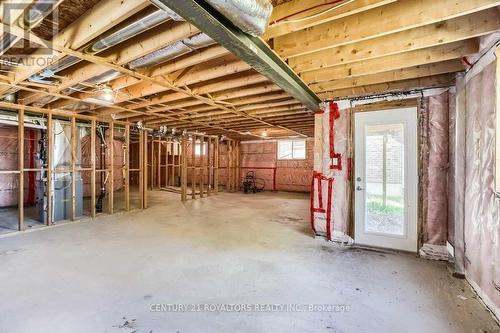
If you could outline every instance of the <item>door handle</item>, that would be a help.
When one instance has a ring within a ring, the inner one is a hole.
[[[361,191],[364,189],[360,186],[357,186],[356,189],[357,191]]]

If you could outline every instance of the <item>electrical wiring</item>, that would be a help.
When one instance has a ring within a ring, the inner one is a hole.
[[[356,0],[350,0],[340,4],[332,7],[319,13],[313,15],[298,19],[288,19],[291,17],[317,8],[334,4],[341,2],[343,0],[338,0],[319,5],[314,6],[297,12],[286,16],[275,21],[268,26],[274,26],[285,23],[294,23],[312,19],[323,15],[331,11],[335,10],[355,1]]]

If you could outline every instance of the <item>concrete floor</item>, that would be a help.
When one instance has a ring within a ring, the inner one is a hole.
[[[386,253],[357,249],[339,249],[321,240],[312,238],[309,230],[308,213],[309,204],[307,195],[281,193],[225,194],[180,204],[178,195],[166,192],[155,192],[150,195],[151,209],[102,217],[94,222],[74,223],[0,238],[0,332],[233,332],[499,332],[500,328],[479,302],[464,281],[451,278],[444,263],[427,261],[409,255]],[[273,304],[290,304],[321,304],[346,305],[345,311],[219,312],[195,312],[151,311],[153,304],[190,304]]]

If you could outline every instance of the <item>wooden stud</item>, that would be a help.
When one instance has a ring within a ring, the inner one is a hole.
[[[77,157],[76,156],[76,151],[77,147],[76,142],[76,119],[73,115],[71,118],[71,142],[70,146],[71,152],[71,180],[72,178],[71,185],[71,221],[76,221],[76,161]]]
[[[46,224],[47,226],[52,224],[52,212],[53,208],[52,195],[52,188],[53,184],[52,180],[53,166],[53,153],[54,149],[53,144],[53,126],[52,115],[50,112],[47,116],[47,148],[46,146],[47,152],[47,184],[46,191],[47,207]]]
[[[144,136],[143,131],[139,131],[139,186],[140,208],[144,210],[144,187],[146,186],[144,180],[144,173],[145,169],[144,162]]]
[[[91,205],[90,210],[92,218],[95,218],[96,214],[96,176],[96,120],[92,119],[91,122],[91,133],[90,137],[91,143],[91,153],[90,151],[91,157]]]
[[[192,199],[196,199],[196,164],[197,166],[196,159],[196,153],[195,155],[196,147],[196,142],[197,136],[193,134],[191,144],[192,151],[191,149],[192,161],[192,189],[191,193]]]
[[[109,132],[110,130],[109,139],[109,153],[110,157],[109,159],[110,163],[109,176],[108,185],[109,183],[109,214],[113,214],[114,210],[114,124],[112,121],[109,125]]]
[[[183,202],[187,200],[187,153],[188,155],[187,146],[188,140],[187,136],[183,136],[181,140],[181,148],[180,155],[181,161],[180,165],[181,187],[181,201],[184,201]]]
[[[24,168],[24,114],[24,109],[22,108],[18,110],[18,170],[19,174],[18,199],[18,230],[22,232],[25,228],[24,223]]]
[[[158,139],[157,145],[158,147],[157,164],[157,175],[156,184],[158,189],[162,188],[161,187],[161,152],[162,144],[160,139]]]
[[[145,144],[144,151],[144,195],[143,193],[144,207],[145,209],[148,208],[148,185],[147,187],[148,181],[147,183],[148,177],[148,133],[147,131],[143,131],[144,141],[144,146]]]
[[[214,194],[218,195],[219,185],[218,183],[219,179],[219,139],[217,138],[215,138],[214,157]]]
[[[125,207],[126,211],[130,211],[130,126],[126,124],[125,129],[125,164],[124,168],[125,174]]]

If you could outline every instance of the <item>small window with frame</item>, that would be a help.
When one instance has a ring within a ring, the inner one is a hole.
[[[278,160],[302,160],[306,158],[306,139],[294,139],[292,140],[278,140]]]

